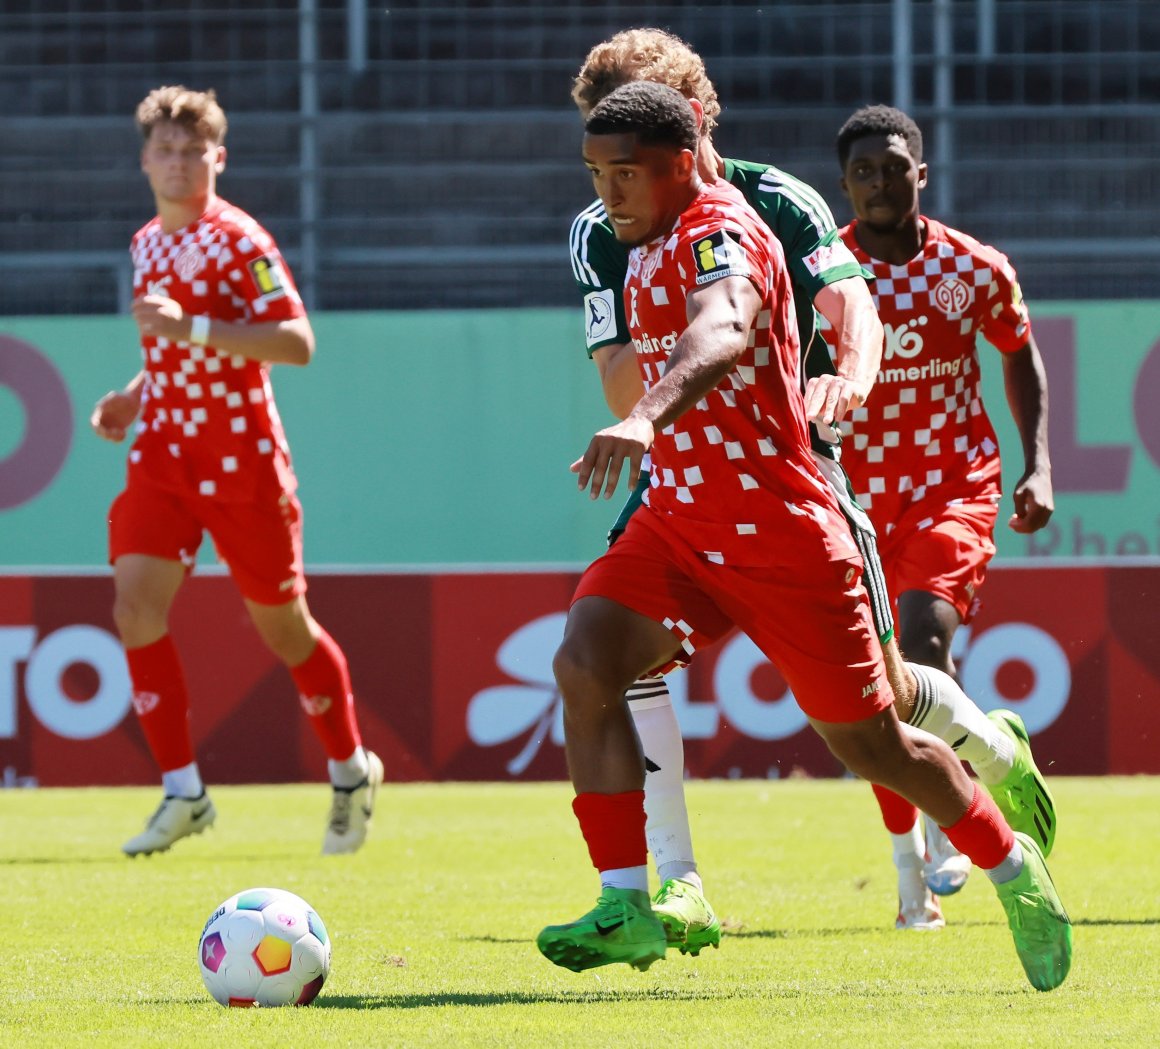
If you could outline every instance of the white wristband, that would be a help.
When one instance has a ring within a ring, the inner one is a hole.
[[[197,315],[191,318],[191,328],[189,340],[190,344],[203,347],[207,345],[210,329],[211,320],[209,316],[205,315]]]

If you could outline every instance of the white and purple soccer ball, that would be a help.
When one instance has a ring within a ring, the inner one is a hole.
[[[232,896],[215,909],[206,922],[199,943],[199,969],[207,990],[222,1006],[237,1007],[307,1005],[319,994],[330,968],[331,946],[327,931],[319,915],[302,898],[279,888],[253,888]]]

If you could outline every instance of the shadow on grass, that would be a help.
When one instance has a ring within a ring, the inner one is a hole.
[[[619,1002],[684,1001],[704,1001],[711,998],[727,998],[748,997],[732,988],[721,994],[706,993],[703,986],[686,991],[663,988],[632,990],[621,989],[529,992],[501,993],[465,993],[321,996],[311,1005],[310,1009],[339,1009],[350,1010],[439,1008],[448,1006],[471,1007],[554,1004],[574,1004],[607,1002],[612,998]],[[752,997],[763,996],[755,992]]]
[[[171,861],[159,853],[151,855],[129,856],[118,852],[107,855],[78,856],[0,857],[0,867],[8,866],[65,865],[81,864],[94,865],[123,865],[138,861],[145,863],[165,863]],[[299,862],[304,858],[301,853],[288,852],[282,855],[267,853],[243,856],[217,854],[212,857],[215,866],[227,866],[231,864],[248,864],[278,861]],[[192,853],[188,855],[200,862],[206,857],[195,857]],[[176,860],[181,860],[186,857],[180,854]]]

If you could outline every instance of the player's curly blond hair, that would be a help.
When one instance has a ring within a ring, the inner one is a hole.
[[[585,120],[598,102],[617,88],[632,81],[645,80],[657,82],[675,89],[686,97],[700,102],[704,111],[702,135],[710,135],[721,109],[716,91],[706,72],[703,61],[691,47],[675,35],[656,28],[636,28],[623,31],[591,49],[575,79],[571,95]]]
[[[143,138],[148,140],[154,127],[161,122],[172,122],[184,128],[192,134],[218,145],[223,143],[227,129],[227,120],[213,90],[195,91],[180,85],[161,86],[150,92],[139,104],[136,111],[136,122]]]

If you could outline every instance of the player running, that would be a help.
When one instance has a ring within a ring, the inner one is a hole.
[[[618,239],[632,250],[624,295],[629,328],[646,392],[624,420],[597,433],[574,466],[581,489],[612,494],[626,465],[629,484],[635,484],[646,452],[653,452],[653,482],[648,503],[629,522],[624,535],[581,577],[554,666],[564,703],[567,761],[577,795],[573,806],[602,884],[598,906],[576,921],[545,928],[536,942],[548,959],[575,972],[619,961],[644,969],[665,954],[668,934],[648,901],[643,758],[624,701],[625,689],[644,672],[680,662],[738,625],[782,672],[803,710],[836,757],[857,775],[895,790],[935,818],[957,848],[986,870],[1002,901],[1029,982],[1044,991],[1061,984],[1071,964],[1071,928],[1035,841],[1011,830],[990,796],[967,777],[952,749],[932,735],[899,724],[861,577],[863,564],[831,487],[814,462],[800,386],[800,346],[781,246],[737,191],[720,181],[704,186],[697,172],[698,126],[692,109],[679,91],[641,81],[619,88],[595,107],[585,124],[584,158]]]
[[[217,818],[194,756],[190,726],[190,703],[180,659],[167,625],[170,607],[195,561],[203,532],[209,532],[220,558],[226,563],[262,640],[289,669],[310,725],[327,755],[333,795],[323,843],[323,853],[354,852],[365,840],[384,766],[361,742],[345,654],[311,615],[305,599],[301,514],[288,448],[269,383],[269,364],[308,364],[315,341],[306,311],[273,239],[251,216],[216,195],[216,179],[225,168],[226,117],[213,94],[170,85],[153,91],[140,103],[135,117],[144,140],[140,162],[154,195],[158,214],[133,237],[134,293],[132,312],[140,333],[145,366],[124,389],[103,396],[91,417],[99,436],[119,442],[133,429],[126,487],[109,510],[109,541],[115,588],[114,619],[127,655],[136,715],[160,772],[165,796],[143,831],[121,847],[129,856],[164,851],[183,837],[202,832]]]
[[[775,167],[721,158],[710,138],[721,106],[700,57],[681,40],[659,29],[626,30],[591,49],[575,81],[572,95],[583,116],[616,87],[637,80],[659,81],[685,94],[700,122],[698,170],[705,181],[721,177],[738,188],[781,242],[788,264],[808,383],[805,391],[808,418],[833,422],[865,402],[879,368],[883,335],[860,265],[843,243],[824,199],[808,185]],[[873,525],[854,501],[837,460],[837,436],[830,426],[811,422],[810,435],[816,463],[831,484],[862,552],[874,616],[900,718],[948,741],[989,786],[1012,826],[1035,836],[1035,808],[1041,797],[1050,806],[1027,741],[1003,721],[986,717],[948,675],[904,662],[894,635],[893,612],[878,559]],[[628,689],[629,708],[649,762],[645,788],[649,843],[661,884],[653,903],[669,930],[672,944],[693,953],[720,940],[720,925],[705,895],[695,859],[684,795],[684,756],[680,729],[663,678],[637,681]],[[573,272],[584,301],[588,353],[598,367],[608,404],[617,417],[626,417],[643,392],[622,298],[628,253],[618,241],[599,199],[575,217],[570,238]],[[961,888],[971,866],[930,822],[925,836],[908,803],[880,788],[875,791],[892,838],[899,897],[896,927],[927,930],[945,924],[936,894],[948,894]],[[650,480],[644,476],[609,534],[613,542],[646,495]],[[826,317],[838,348],[836,369],[816,328],[814,306]],[[1038,837],[1049,852],[1054,832],[1054,810],[1049,808],[1052,837]]]
[[[927,181],[920,130],[908,115],[888,106],[871,106],[855,112],[838,132],[837,147],[843,186],[857,218],[840,232],[844,242],[874,275],[873,296],[886,330],[886,349],[873,404],[852,411],[843,460],[862,504],[877,527],[888,588],[897,598],[903,648],[913,659],[953,675],[952,643],[956,629],[975,615],[987,566],[995,551],[993,533],[1001,491],[999,448],[981,399],[976,341],[979,333],[1001,352],[1008,402],[1024,448],[1024,471],[1015,488],[1011,529],[1028,534],[1045,526],[1054,510],[1047,433],[1047,377],[1013,267],[1000,252],[921,214],[919,196]],[[1049,853],[1056,833],[1054,806],[1047,785],[1037,774],[1029,784],[997,783],[997,791],[1018,792],[1027,800],[1028,828]],[[1023,745],[1029,739],[1022,720],[1012,711],[993,711],[990,717]],[[916,815],[907,805],[897,815],[901,820]]]

